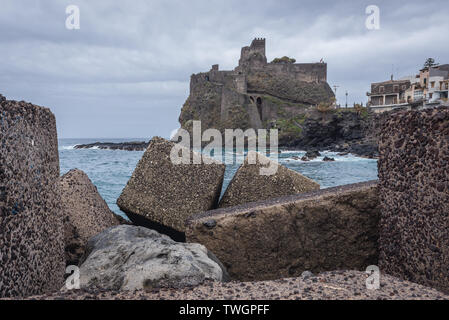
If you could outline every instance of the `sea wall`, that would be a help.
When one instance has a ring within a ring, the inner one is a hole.
[[[380,158],[378,163],[379,173],[379,194],[382,206],[380,237],[380,266],[382,271],[408,280],[449,292],[449,124],[449,108],[442,108],[420,111],[408,111],[395,113],[384,119],[381,125],[379,144]]]
[[[0,99],[0,297],[21,296],[40,294],[59,289],[62,285],[65,265],[63,240],[62,217],[59,211],[59,196],[56,183],[59,176],[59,164],[55,116],[49,110],[27,103]]]
[[[380,210],[377,193],[377,183],[373,181],[289,196],[210,211],[194,216],[187,221],[186,234],[187,241],[203,244],[216,255],[225,266],[233,279],[245,281],[266,280],[297,276],[307,269],[315,273],[328,270],[355,269],[364,270],[369,265],[378,263],[378,229]]]

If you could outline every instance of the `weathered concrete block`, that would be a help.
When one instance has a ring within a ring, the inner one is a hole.
[[[58,289],[62,286],[65,269],[62,220],[59,210],[59,195],[56,182],[59,176],[59,158],[55,117],[50,110],[27,103],[0,99],[0,297],[17,296],[24,296],[43,293]]]
[[[220,208],[230,207],[250,202],[259,201],[289,195],[318,190],[321,186],[314,181],[304,176],[273,161],[261,154],[254,151],[250,151],[244,161],[244,162],[237,171],[225,192],[219,204]],[[260,170],[263,168],[269,169],[269,166],[276,166],[275,174],[269,175],[262,175]],[[248,162],[248,158],[252,156],[255,162]]]
[[[135,224],[147,227],[169,235],[175,240],[184,242],[185,220],[193,214],[203,212],[216,207],[221,191],[225,168],[222,163],[200,164],[173,164],[170,158],[170,154],[175,143],[155,136],[150,142],[148,147],[119,198],[117,204]],[[192,159],[199,156],[196,152],[189,151]]]
[[[375,181],[326,189],[216,210],[193,216],[187,223],[186,237],[188,241],[204,244],[208,249],[214,252],[227,269],[232,279],[243,280],[266,280],[298,276],[305,270],[316,272],[343,269],[364,269],[369,265],[378,263],[378,228],[380,211],[377,193],[377,185]]]
[[[78,265],[80,260],[84,253],[88,240],[106,229],[121,224],[116,215],[112,212],[87,175],[81,170],[75,169],[68,172],[59,179],[59,188],[61,195],[61,208],[63,215],[65,246],[65,257],[67,265]]]
[[[382,206],[382,213],[380,235],[380,265],[381,271],[415,282],[449,292],[449,108],[441,108],[432,110],[403,112],[396,113],[385,119],[381,125],[379,144],[380,157],[378,165],[379,171],[379,194]]]

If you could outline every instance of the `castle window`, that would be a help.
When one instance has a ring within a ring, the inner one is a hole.
[[[260,118],[261,122],[263,120],[262,117],[262,100],[259,96],[256,101],[258,111]]]

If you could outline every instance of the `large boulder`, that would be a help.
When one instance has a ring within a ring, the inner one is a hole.
[[[78,265],[79,261],[83,255],[88,241],[90,238],[108,228],[120,224],[119,218],[113,213],[98,192],[97,188],[83,171],[76,169],[69,171],[59,179],[59,187],[61,194],[61,208],[64,219],[65,255],[67,265]]]
[[[379,191],[382,207],[382,213],[380,235],[380,266],[382,271],[408,280],[449,292],[449,143],[449,107],[430,110],[393,113],[382,122],[379,143],[380,158],[378,163],[379,173]]]
[[[207,280],[226,281],[228,277],[220,262],[203,245],[197,244],[177,243],[167,236],[143,227],[123,225],[110,228],[91,239],[88,244],[88,256],[80,268],[80,288],[91,288],[111,290],[150,290],[163,287],[176,288],[195,286]]]
[[[61,288],[65,270],[62,219],[59,208],[59,194],[57,190],[57,180],[59,176],[59,166],[58,147],[55,116],[48,109],[23,102],[9,101],[0,97],[0,297],[25,296],[43,293]]]
[[[267,280],[299,276],[305,269],[315,273],[323,271],[346,269],[364,270],[367,266],[378,263],[378,240],[380,212],[376,182],[367,182],[321,190],[246,204],[241,206],[219,209],[196,215],[189,219],[186,233],[187,241],[204,244],[210,250],[214,252],[227,269],[232,279],[245,281]]]
[[[135,224],[144,226],[166,234],[179,241],[185,240],[185,220],[193,214],[206,211],[216,207],[221,191],[225,168],[223,164],[217,162],[197,164],[177,164],[172,162],[170,155],[176,143],[155,136],[150,142],[148,147],[119,198],[117,204]],[[201,157],[198,153],[183,148],[184,152],[190,153],[191,159]]]
[[[280,165],[261,154],[254,151],[249,151],[244,162],[237,171],[226,190],[219,204],[220,208],[235,206],[241,204],[273,198],[316,190],[320,188],[319,184],[297,172]],[[275,174],[262,174],[261,168],[269,169],[271,167],[277,168],[272,172]],[[255,161],[249,161],[252,157]]]

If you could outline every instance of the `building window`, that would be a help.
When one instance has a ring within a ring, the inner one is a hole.
[[[383,93],[385,90],[384,86],[380,86],[379,91],[381,93]]]
[[[432,99],[433,95],[433,93],[429,93],[429,99]]]
[[[435,83],[433,80],[431,83],[431,88],[434,88],[435,87]]]
[[[393,91],[396,92],[400,91],[399,90],[399,86],[398,85],[394,85],[393,87]]]

